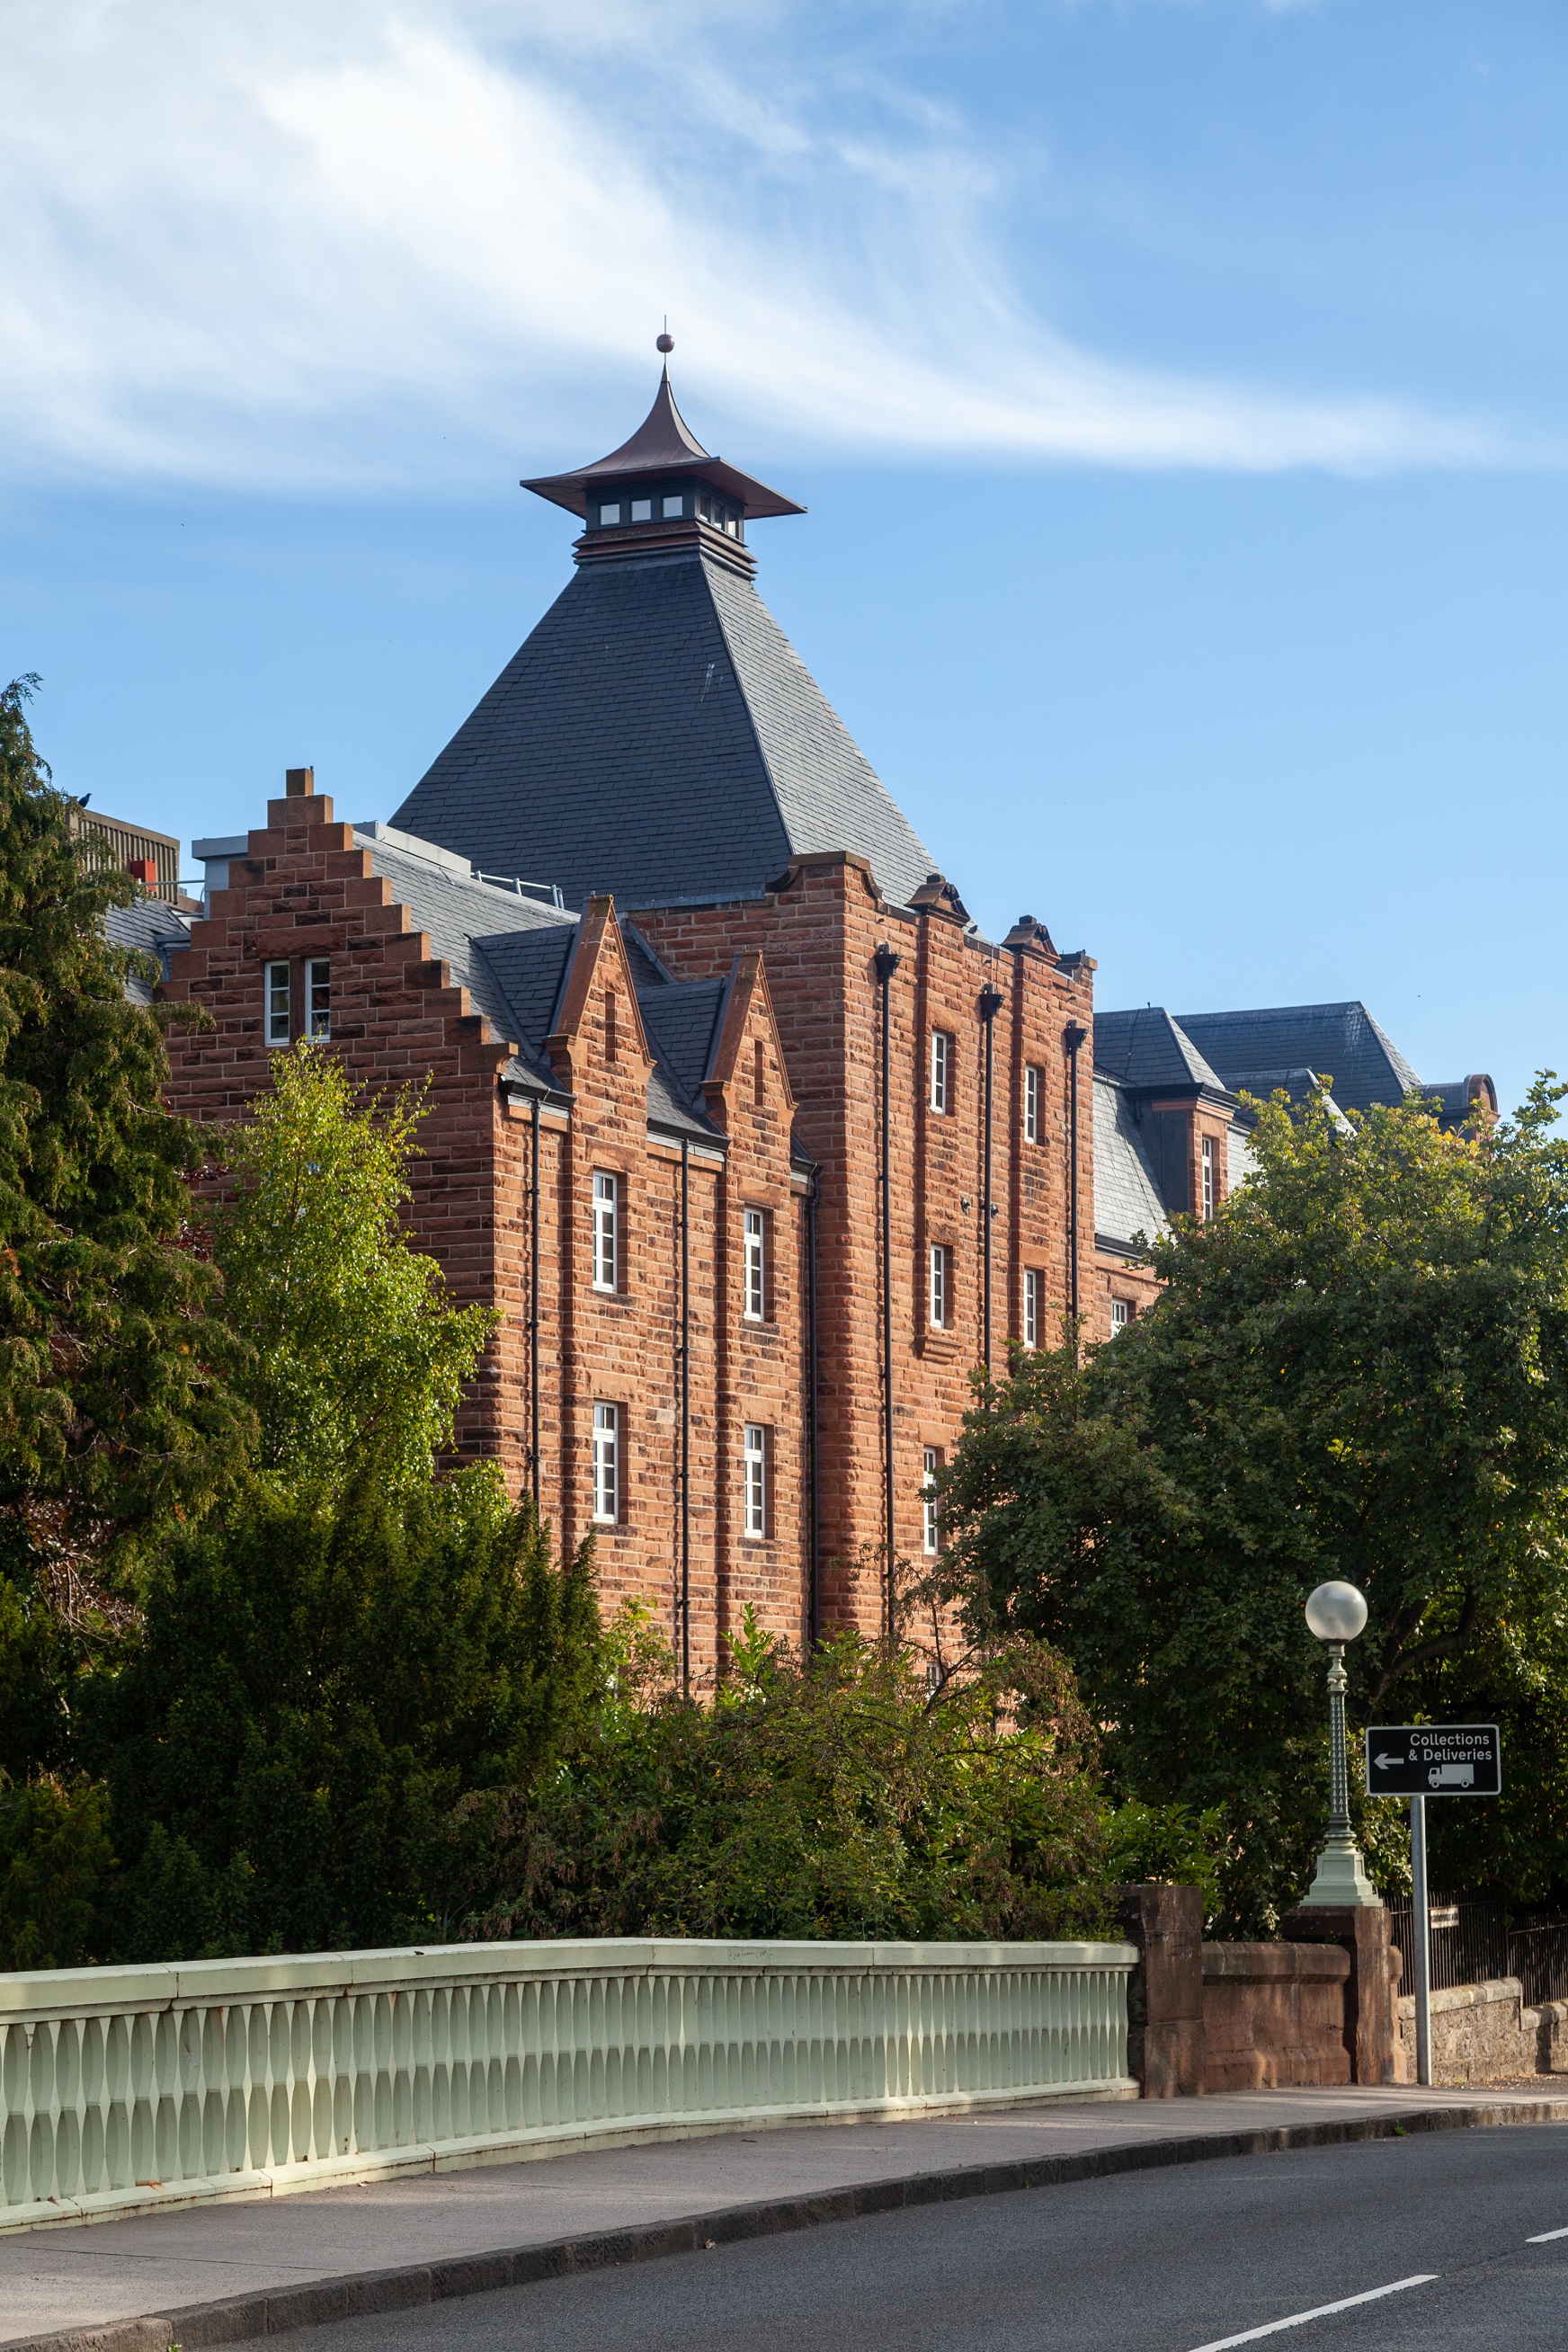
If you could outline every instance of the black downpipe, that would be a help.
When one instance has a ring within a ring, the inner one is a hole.
[[[889,982],[901,960],[885,941],[876,950],[875,968],[880,987],[881,1034],[881,1195],[884,1456],[885,1618],[889,1640],[896,1632],[894,1581],[894,1416],[891,1309],[890,1146],[890,1040]]]
[[[531,1443],[531,1495],[537,1519],[541,1499],[540,1360],[540,1154],[541,1105],[539,1096],[533,1096],[531,1164],[531,1297],[530,1334]]]
[[[690,1611],[689,1425],[690,1381],[689,1376],[690,1333],[689,1262],[689,1142],[682,1137],[681,1156],[680,1279],[681,1295],[680,1380],[681,1430],[680,1442],[680,1650],[683,1696],[689,1696],[690,1680],[689,1614]]]
[[[983,1257],[984,1266],[984,1363],[988,1376],[992,1367],[992,1230],[994,1222],[993,1184],[994,1024],[1005,999],[989,981],[979,996],[979,1012],[984,1026],[984,1183],[982,1213],[984,1224]]]
[[[1069,1311],[1076,1326],[1080,1310],[1079,1249],[1079,1052],[1089,1034],[1082,1024],[1076,1023],[1069,1024],[1063,1034],[1069,1059],[1069,1194],[1068,1224],[1069,1244]]]
[[[807,1283],[809,1384],[808,1394],[809,1486],[809,1637],[813,1650],[819,1645],[821,1635],[818,1316],[817,1312],[817,1215],[820,1173],[814,1168],[807,1200]]]

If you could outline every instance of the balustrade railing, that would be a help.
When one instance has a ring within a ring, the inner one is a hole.
[[[598,1942],[510,1943],[0,1976],[0,2228],[510,2158],[629,2138],[675,2137],[753,2125],[950,2110],[1060,2096],[1134,2096],[1126,2053],[1127,1979],[1138,1955],[1116,1944],[868,1945],[612,1939]]]

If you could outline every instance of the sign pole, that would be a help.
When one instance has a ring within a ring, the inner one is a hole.
[[[1366,1788],[1373,1797],[1407,1796],[1409,1802],[1412,1905],[1413,1984],[1418,2083],[1427,2088],[1432,2083],[1430,1937],[1430,1909],[1425,1812],[1428,1793],[1442,1799],[1498,1796],[1501,1790],[1501,1741],[1497,1725],[1367,1726],[1365,1733]]]
[[[1411,1856],[1415,2019],[1415,2028],[1417,2079],[1420,2085],[1430,2088],[1432,2078],[1430,1987],[1429,1903],[1424,1795],[1412,1793],[1409,1801]]]

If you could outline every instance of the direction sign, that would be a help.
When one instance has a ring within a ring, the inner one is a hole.
[[[1489,1725],[1373,1727],[1366,1731],[1366,1787],[1369,1794],[1428,1795],[1497,1795],[1500,1790],[1500,1739],[1498,1727]]]

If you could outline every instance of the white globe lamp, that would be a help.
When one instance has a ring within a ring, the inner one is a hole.
[[[1344,1702],[1347,1681],[1343,1662],[1345,1644],[1358,1638],[1367,1623],[1367,1603],[1358,1588],[1337,1579],[1318,1586],[1306,1600],[1305,1615],[1310,1631],[1327,1646],[1330,1662],[1328,1675],[1331,1727],[1331,1790],[1327,1835],[1311,1885],[1302,1900],[1302,1907],[1361,1908],[1380,1906],[1380,1900],[1367,1875],[1352,1832],[1349,1813]]]

